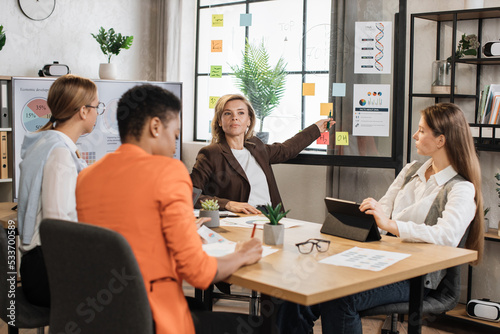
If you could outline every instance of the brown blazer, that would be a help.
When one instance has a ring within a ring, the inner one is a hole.
[[[224,138],[220,143],[212,144],[202,148],[198,154],[191,175],[193,186],[204,190],[195,207],[200,208],[200,202],[209,199],[217,199],[223,211],[229,201],[247,202],[250,194],[250,184],[243,169],[234,156]],[[254,136],[243,144],[249,150],[261,167],[267,179],[272,205],[275,206],[282,202],[272,169],[271,164],[281,163],[295,157],[305,148],[321,135],[319,129],[314,123],[283,143],[275,143],[268,146]]]

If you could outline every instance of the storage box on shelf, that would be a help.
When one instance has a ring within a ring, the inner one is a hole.
[[[474,115],[470,115],[477,123],[480,104],[480,96],[482,88],[481,75],[496,66],[500,65],[500,57],[494,58],[484,58],[479,48],[477,58],[450,58],[450,78],[449,87],[456,87],[458,73],[457,68],[461,64],[466,64],[476,66],[475,77],[467,78],[474,86],[475,93],[464,95],[460,89],[447,89],[441,94],[434,94],[426,92],[414,92],[414,73],[416,62],[419,60],[415,56],[415,43],[416,21],[421,20],[432,21],[436,22],[436,61],[441,57],[447,58],[449,54],[445,55],[441,48],[442,30],[442,24],[452,25],[451,37],[442,41],[451,44],[451,50],[457,50],[458,30],[458,21],[472,21],[477,23],[476,30],[469,33],[476,33],[481,46],[488,41],[482,40],[484,28],[491,24],[500,24],[500,8],[487,8],[481,9],[411,14],[410,51],[409,89],[408,146],[408,161],[412,160],[412,146],[411,136],[414,131],[412,127],[412,113],[415,100],[425,98],[432,98],[436,102],[472,101],[474,106]],[[471,130],[478,150],[500,152],[500,124],[486,124],[470,123]],[[468,317],[463,304],[459,304],[457,308],[446,315],[500,328],[500,323],[484,321]],[[500,242],[500,237],[497,229],[490,229],[485,235],[485,240],[496,242]],[[467,293],[467,300],[471,300],[471,293],[473,268],[469,265]],[[497,82],[491,82],[491,84],[500,84],[500,78]],[[472,110],[464,110],[464,112],[472,113]]]

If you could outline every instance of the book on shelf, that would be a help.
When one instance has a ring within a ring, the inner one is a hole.
[[[480,93],[480,103],[479,107],[477,123],[481,124],[482,122],[483,117],[485,108],[486,100],[489,92],[490,86],[491,85],[485,85],[483,89]]]
[[[5,179],[9,178],[8,175],[8,151],[7,132],[5,131],[0,131],[0,179]]]
[[[486,95],[486,87],[485,90],[486,98],[484,108],[480,110],[481,118],[481,124],[496,124],[498,118],[498,114],[500,106],[500,84],[491,84],[488,92]]]

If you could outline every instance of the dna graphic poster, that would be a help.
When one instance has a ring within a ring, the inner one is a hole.
[[[392,22],[356,22],[355,27],[355,50],[354,73],[377,74],[390,74],[392,61]]]

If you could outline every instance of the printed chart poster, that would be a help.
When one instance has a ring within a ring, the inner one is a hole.
[[[19,167],[21,160],[21,147],[26,134],[37,131],[47,123],[52,115],[47,103],[47,97],[50,87],[56,78],[27,78],[13,77],[12,82],[12,87],[14,142],[14,183],[15,189],[14,198],[17,198],[20,172]],[[123,93],[134,86],[146,83],[141,81],[95,80],[98,90],[99,100],[105,103],[106,111],[101,115],[97,117],[93,131],[80,137],[76,144],[87,164],[91,165],[107,153],[115,151],[121,144],[118,130],[117,115],[117,104]],[[147,82],[159,86],[170,91],[180,98],[182,87],[181,83],[154,82]],[[175,158],[181,159],[181,138],[176,141],[176,149]]]
[[[360,73],[383,74],[391,74],[391,65],[392,51],[391,47],[392,43],[392,22],[356,22],[355,29],[355,56],[354,73]]]
[[[370,136],[389,137],[390,113],[390,85],[370,84],[354,85],[353,94],[353,130],[352,134],[355,136]]]

